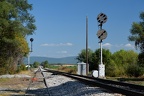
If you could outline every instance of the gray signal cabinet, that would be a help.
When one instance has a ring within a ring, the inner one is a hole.
[[[77,69],[78,67],[77,74],[82,75],[86,75],[86,63],[82,62],[76,64],[78,64],[78,66]]]

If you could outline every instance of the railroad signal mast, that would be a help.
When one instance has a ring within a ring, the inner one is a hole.
[[[30,38],[31,46],[31,48],[28,54],[28,62],[27,66],[28,64],[28,70],[30,66],[30,53],[33,52],[32,47],[32,42],[35,40],[32,38]]]
[[[100,27],[100,31],[99,29],[97,33],[98,39],[100,39],[99,43],[100,43],[101,54],[100,55],[101,59],[100,57],[100,63],[98,67],[98,77],[101,78],[105,78],[105,66],[102,61],[102,42],[105,38],[106,40],[107,34],[106,30],[102,29],[103,22],[104,24],[107,20],[107,16],[103,13],[101,13],[97,16],[97,20],[99,24],[98,27]]]

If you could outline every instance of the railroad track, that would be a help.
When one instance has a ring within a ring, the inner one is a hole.
[[[127,96],[144,96],[144,86],[136,85],[122,82],[109,80],[97,78],[86,76],[74,74],[71,74],[63,72],[52,70],[46,69],[45,68],[46,72],[51,72],[51,73],[65,76],[75,79],[76,79],[82,82],[91,86],[95,86],[103,88],[109,90],[113,92],[119,93]]]
[[[24,95],[29,96],[36,96],[34,95],[38,96],[45,95],[51,96],[48,90],[48,87],[46,83],[46,78],[44,77],[46,77],[44,73],[43,72],[41,67],[37,68],[39,69],[34,73],[34,75],[31,80],[29,84],[25,93],[27,93]],[[34,85],[38,84],[36,83],[39,82],[38,78],[39,79],[41,80],[41,84],[44,85],[42,89],[42,86],[41,89],[37,88],[39,89],[35,89],[35,87],[33,91],[33,85]],[[35,75],[40,74],[42,75],[40,77]]]

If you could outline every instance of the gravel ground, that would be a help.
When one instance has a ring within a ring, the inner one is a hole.
[[[87,85],[80,83],[80,82],[70,78],[68,78],[64,76],[58,75],[54,75],[50,73],[44,73],[44,75],[46,78],[46,83],[48,87],[47,93],[48,92],[46,95],[49,96],[122,96],[121,94],[113,93],[111,93],[104,89],[97,87],[91,87]]]
[[[87,85],[80,83],[80,82],[70,78],[68,78],[64,76],[59,75],[55,75],[51,73],[43,72],[45,78],[46,84],[43,83],[43,76],[42,76],[40,71],[39,71],[33,76],[29,77],[29,76],[24,74],[18,75],[6,75],[0,76],[0,78],[10,78],[9,81],[8,81],[5,83],[0,82],[0,96],[35,96],[122,96],[122,95],[115,93],[111,93],[104,89],[97,87],[90,87]],[[32,77],[38,78],[35,81],[31,82]],[[27,80],[25,80],[25,78],[30,78]]]
[[[46,82],[46,84],[47,88],[33,90],[29,90],[28,94],[33,94],[37,96],[42,96],[43,93],[43,96],[122,96],[121,94],[113,93],[110,92],[104,89],[97,87],[91,87],[73,79],[65,77],[66,76],[56,75],[55,75],[51,73],[43,72]]]

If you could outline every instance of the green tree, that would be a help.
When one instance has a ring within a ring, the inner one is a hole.
[[[132,76],[137,77],[142,76],[144,73],[144,69],[141,67],[137,65],[130,65],[128,66],[126,71],[128,76],[131,76],[134,77]]]
[[[132,50],[127,50],[129,51],[124,50],[120,50],[118,51],[114,53],[113,52],[112,58],[114,61],[116,65],[117,63],[117,72],[120,72],[116,74],[119,74],[119,76],[122,75],[120,76],[125,75],[127,75],[126,71],[129,65],[136,65],[137,63],[138,58],[138,54]]]
[[[0,22],[0,58],[1,62],[0,67],[2,68],[6,68],[10,71],[15,71],[17,67],[18,61],[22,60],[23,56],[27,56],[25,55],[29,52],[28,45],[25,38],[26,38],[27,35],[29,35],[33,34],[36,27],[34,24],[35,21],[33,16],[28,12],[33,9],[31,4],[28,4],[27,0],[0,0]]]
[[[33,65],[34,68],[38,68],[40,64],[39,62],[34,62]]]
[[[44,68],[48,68],[49,66],[49,64],[47,60],[41,63],[41,64]]]
[[[96,49],[94,53],[93,54],[93,58],[94,56],[93,61],[93,67],[96,69],[98,69],[98,66],[101,62],[101,49]],[[110,62],[112,53],[107,49],[102,49],[102,62],[106,67]],[[94,69],[93,68],[93,70],[94,70]]]
[[[89,48],[88,55],[88,59],[89,67],[90,71],[98,69],[98,64],[100,64],[100,49],[98,49],[94,52],[90,49]],[[110,60],[111,56],[111,52],[109,50],[103,49],[102,48],[103,52],[102,55],[103,53],[103,62],[104,64],[108,64]],[[80,62],[84,61],[82,62],[86,62],[86,52],[84,48],[81,52],[81,54],[80,52],[77,58],[77,60],[81,61]]]
[[[102,49],[102,60],[103,58],[102,62],[105,64],[108,64],[111,58],[112,53],[107,49]],[[96,59],[96,63],[100,64],[101,62],[100,61],[101,57],[100,53],[101,55],[101,49],[97,49],[95,52],[95,53],[98,58]]]
[[[141,12],[139,16],[141,21],[139,22],[133,22],[131,30],[130,29],[131,36],[128,37],[129,42],[130,41],[134,41],[135,42],[135,46],[137,50],[139,48],[141,53],[140,53],[138,57],[139,61],[138,60],[139,65],[143,67],[144,65],[144,12]]]
[[[111,62],[110,63],[106,65],[105,70],[106,76],[114,77],[119,76],[120,71],[119,73],[120,70],[117,69],[119,69],[117,65],[114,61],[115,60],[111,60]]]
[[[80,53],[79,53],[76,59],[80,62],[85,62],[86,64],[86,50],[84,49],[80,51],[82,52]],[[93,64],[93,51],[90,49],[88,49],[88,59],[89,67],[90,71]]]
[[[138,64],[139,66],[144,68],[144,53],[139,53],[138,58]]]
[[[113,54],[113,58],[117,64],[122,65],[123,65],[126,64],[124,65],[131,64],[136,64],[138,59],[138,53],[137,53],[132,50],[126,50],[128,51],[124,50],[120,50],[114,53]]]
[[[79,53],[76,59],[81,62],[86,62],[86,50],[84,49],[80,51],[82,52],[80,53]],[[90,49],[88,49],[88,58],[89,62],[91,62],[91,58],[93,51]]]
[[[135,43],[136,48],[140,48],[140,49],[143,54],[144,50],[144,12],[141,12],[139,18],[140,16],[141,21],[139,22],[133,22],[131,30],[130,29],[131,36],[128,37],[129,42],[130,41],[134,41]]]

